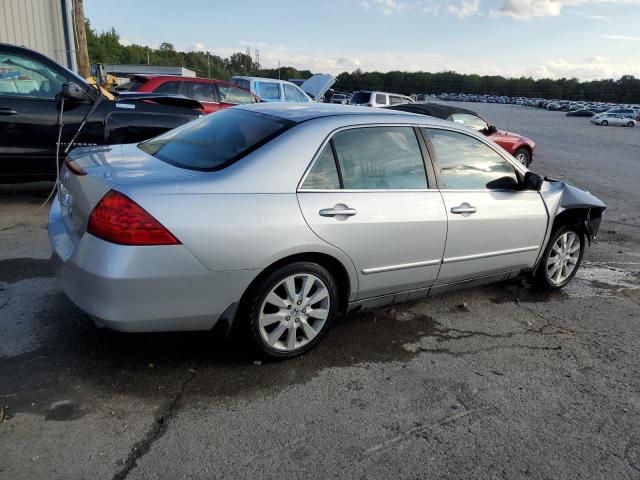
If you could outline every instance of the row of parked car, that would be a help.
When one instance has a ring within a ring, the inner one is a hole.
[[[601,102],[591,102],[560,100],[552,100],[539,98],[512,97],[485,95],[443,93],[434,96],[440,100],[451,101],[510,104],[540,108],[550,111],[566,112],[567,117],[590,117],[592,123],[604,126],[611,125],[630,127],[634,127],[640,119],[640,105],[634,104],[620,104]]]

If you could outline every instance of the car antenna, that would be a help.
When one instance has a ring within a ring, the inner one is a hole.
[[[510,108],[508,120],[506,130],[509,131],[509,130],[512,114],[514,104],[512,102],[511,104],[511,108]]]

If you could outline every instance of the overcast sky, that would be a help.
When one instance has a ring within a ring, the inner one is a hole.
[[[581,79],[608,78],[631,74],[640,77],[640,0],[324,0],[320,1],[270,0],[136,0],[85,0],[85,14],[97,30],[114,28],[120,33],[123,43],[135,43],[157,47],[162,41],[171,42],[180,50],[206,49],[223,57],[249,47],[259,49],[261,65],[274,68],[279,63],[318,72],[338,73],[359,68],[366,71],[419,70],[435,72],[446,70],[469,73],[560,78],[574,76]]]

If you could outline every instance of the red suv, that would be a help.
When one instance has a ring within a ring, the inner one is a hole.
[[[260,98],[250,92],[224,81],[194,77],[182,77],[163,75],[135,75],[130,77],[130,81],[117,87],[116,91],[148,92],[181,95],[199,101],[204,107],[204,113],[208,114],[234,105],[261,102]]]

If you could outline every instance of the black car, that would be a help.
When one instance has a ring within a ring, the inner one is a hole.
[[[571,111],[567,113],[567,116],[582,117],[591,117],[596,114],[593,111],[585,109],[581,109],[579,110]]]
[[[72,96],[64,96],[64,110],[61,118],[63,125],[60,142],[61,150],[67,146],[87,114],[93,110],[80,134],[71,146],[80,146],[138,142],[152,137],[202,116],[201,103],[185,98],[165,95],[143,94],[120,95],[110,100],[79,76],[43,55],[22,47],[0,43],[0,183],[9,183],[56,179],[56,148],[58,136],[63,85],[66,92],[73,92]]]

